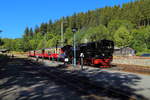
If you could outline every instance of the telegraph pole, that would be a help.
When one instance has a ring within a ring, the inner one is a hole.
[[[74,51],[74,58],[73,63],[74,61],[74,67],[76,67],[76,37],[75,33],[76,33],[78,29],[76,28],[72,28],[73,35],[73,39]]]
[[[61,46],[65,45],[64,44],[64,34],[63,31],[64,33],[63,26],[64,22],[62,20],[61,25]]]

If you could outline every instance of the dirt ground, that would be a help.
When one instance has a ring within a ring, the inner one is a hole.
[[[143,66],[135,65],[121,64],[114,64],[113,62],[112,67],[117,67],[119,70],[127,72],[130,72],[143,74],[150,75],[150,67]]]

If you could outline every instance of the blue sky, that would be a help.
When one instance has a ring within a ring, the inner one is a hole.
[[[4,30],[3,31],[0,35],[0,37],[5,38],[18,38],[22,37],[25,27],[29,26],[30,27],[35,27],[35,25],[38,25],[43,22],[47,22],[50,19],[54,20],[53,21],[62,17],[63,16],[67,16],[71,15],[76,12],[76,13],[81,12],[85,12],[89,10],[93,10],[97,8],[101,8],[107,6],[120,5],[123,3],[125,3],[134,0],[0,0],[0,30]]]

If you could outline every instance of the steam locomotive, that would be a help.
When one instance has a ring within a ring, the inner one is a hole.
[[[74,58],[74,51],[76,54],[76,62],[77,64],[81,64],[81,59],[83,56],[83,63],[86,65],[91,65],[101,67],[110,67],[110,63],[112,62],[114,49],[114,43],[113,41],[104,39],[99,41],[86,43],[80,44],[76,46],[76,49],[74,49],[74,47],[70,45],[68,45],[61,47],[48,48],[44,49],[29,51],[28,55],[32,57],[45,58],[47,58],[61,61],[65,61],[66,57],[68,59],[68,63],[72,63]]]

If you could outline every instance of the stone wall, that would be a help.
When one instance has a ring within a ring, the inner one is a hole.
[[[149,66],[150,68],[150,58],[133,58],[135,57],[131,58],[129,57],[127,58],[123,57],[125,58],[121,57],[123,58],[114,58],[112,63],[117,64],[123,64],[136,65],[145,66]]]

